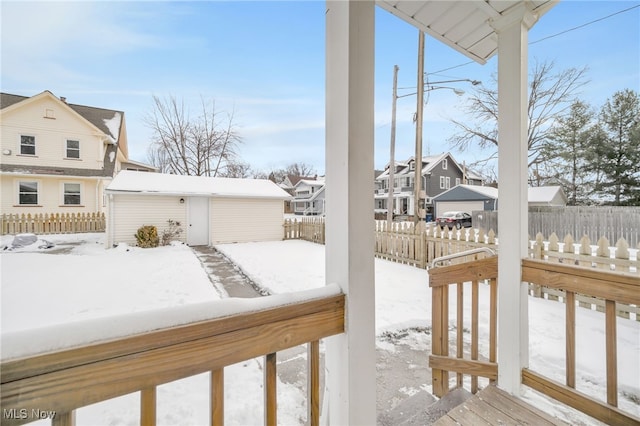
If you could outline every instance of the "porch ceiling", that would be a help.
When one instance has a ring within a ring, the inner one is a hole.
[[[482,0],[460,1],[425,0],[421,1],[411,0],[376,0],[379,6],[433,37],[439,40],[477,62],[483,64],[497,52],[498,41],[494,25],[499,20],[507,18],[511,11],[524,7],[533,14],[536,20],[554,6],[559,0]]]

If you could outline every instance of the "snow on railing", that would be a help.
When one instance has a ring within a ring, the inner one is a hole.
[[[155,424],[156,408],[156,386],[204,372],[211,373],[211,399],[212,425],[223,425],[224,367],[260,356],[265,356],[265,424],[276,425],[276,352],[307,343],[309,355],[308,423],[314,425],[319,424],[319,339],[344,332],[344,296],[336,284],[322,288],[287,294],[282,294],[253,299],[232,299],[106,318],[2,335],[1,389],[1,404],[5,413],[18,413],[4,418],[2,424],[24,424],[35,419],[20,414],[42,411],[55,414],[56,425],[73,424],[74,409],[141,390],[141,424]]]

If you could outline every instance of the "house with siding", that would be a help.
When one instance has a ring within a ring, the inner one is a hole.
[[[0,93],[0,208],[2,213],[47,213],[101,213],[105,211],[104,190],[115,174],[124,167],[133,167],[155,172],[155,168],[129,160],[124,112],[113,110],[67,103],[64,97],[58,98],[48,90],[31,97]]]
[[[482,177],[468,170],[464,165],[462,167],[449,152],[438,155],[423,157],[421,164],[417,164],[414,157],[410,157],[407,161],[395,161],[394,178],[390,184],[390,169],[388,163],[383,172],[376,178],[377,186],[375,193],[374,208],[376,212],[387,212],[389,188],[393,187],[394,209],[394,215],[413,215],[415,211],[415,188],[414,184],[416,173],[416,168],[420,170],[421,186],[427,215],[434,213],[432,198],[460,184],[477,185],[484,185]]]
[[[292,197],[270,179],[242,179],[176,175],[123,170],[119,172],[106,189],[108,210],[105,241],[108,248],[121,243],[136,245],[135,233],[142,225],[152,225],[157,227],[159,235],[170,228],[169,220],[177,223],[184,232],[180,236],[180,240],[192,246],[226,243],[282,240],[284,236],[284,202]]]
[[[312,179],[301,179],[295,184],[294,191],[294,198],[292,202],[293,208],[293,212],[297,215],[320,215],[324,214],[324,209],[325,205],[324,200],[324,190],[325,182],[323,177],[315,177]]]

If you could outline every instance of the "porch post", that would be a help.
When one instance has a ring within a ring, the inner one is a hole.
[[[374,235],[373,200],[374,165],[373,155],[374,127],[374,1],[326,1],[326,235],[326,283],[337,283],[346,295],[345,333],[326,340],[326,379],[325,404],[323,408],[323,423],[333,425],[374,425],[376,421],[375,309],[374,278]]]
[[[528,91],[527,67],[528,61],[528,32],[536,18],[522,3],[509,13],[492,23],[498,35],[498,123],[499,147],[498,152],[499,190],[500,194],[498,211],[499,231],[498,290],[498,361],[499,367],[498,386],[511,394],[520,395],[521,369],[528,365],[528,311],[527,288],[521,281],[521,259],[527,256],[528,226],[527,153],[527,113]]]

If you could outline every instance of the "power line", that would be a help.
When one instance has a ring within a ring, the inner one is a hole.
[[[571,28],[549,36],[540,39],[529,43],[530,44],[535,44],[545,40],[553,38],[575,30],[588,26],[597,22],[602,21],[609,18],[619,14],[624,13],[633,9],[640,7],[640,5],[636,5],[631,7],[611,14],[594,20],[578,26]]]
[[[637,5],[630,7],[600,18],[591,21],[569,29],[561,31],[561,32],[544,37],[535,41],[529,43],[530,45],[538,43],[567,33],[573,31],[577,30],[620,14],[625,13],[629,11],[640,7],[640,5]],[[429,73],[430,74],[435,74],[447,71],[465,66],[476,62],[474,61],[469,61],[464,63]]]

